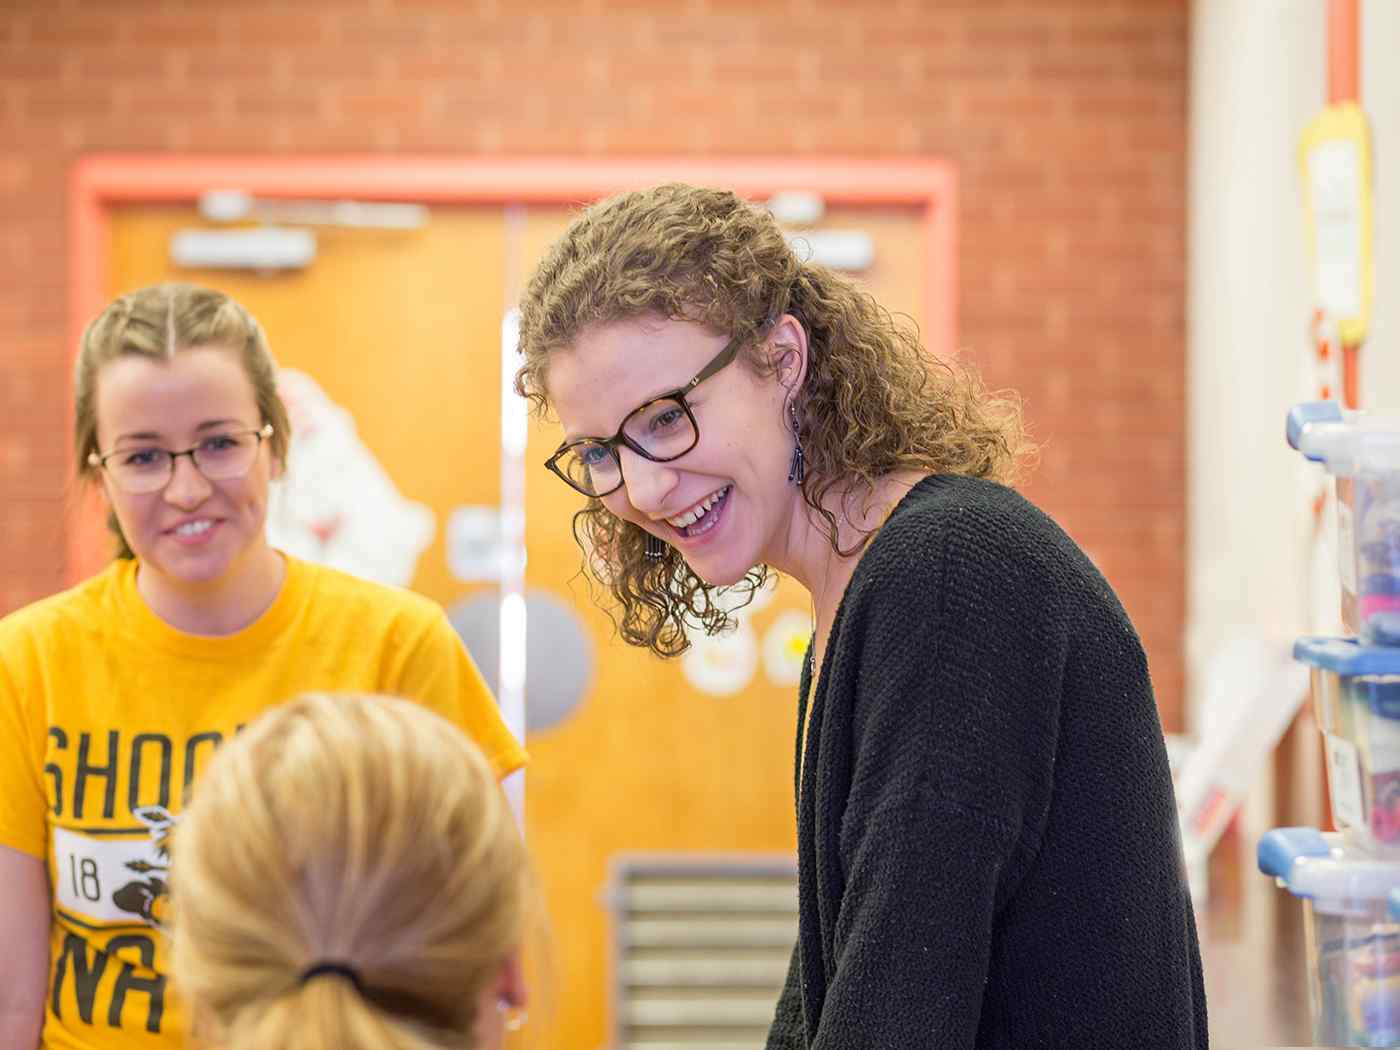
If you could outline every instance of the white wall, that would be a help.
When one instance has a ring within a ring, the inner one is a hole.
[[[1187,659],[1193,712],[1197,713],[1209,657],[1225,639],[1242,634],[1287,640],[1314,627],[1307,610],[1309,497],[1317,484],[1283,440],[1285,411],[1292,403],[1315,395],[1307,331],[1312,304],[1296,148],[1301,128],[1326,102],[1326,0],[1199,0],[1193,5],[1188,274],[1189,518]],[[1375,304],[1371,336],[1362,356],[1362,407],[1400,414],[1400,216],[1400,22],[1397,0],[1362,0],[1362,103],[1371,119],[1376,159]]]
[[[1400,4],[1393,0],[1369,0],[1363,5],[1362,42],[1362,103],[1371,119],[1376,169],[1375,307],[1369,345],[1362,355],[1362,406],[1400,416],[1400,63]]]

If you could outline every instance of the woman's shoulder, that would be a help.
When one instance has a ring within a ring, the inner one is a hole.
[[[21,607],[0,618],[0,655],[26,640],[62,638],[73,632],[88,634],[99,631],[113,622],[119,612],[120,595],[125,575],[133,571],[133,563],[117,560],[95,575],[75,585]]]
[[[935,522],[942,529],[965,527],[983,527],[990,524],[1036,528],[1055,527],[1053,521],[1039,508],[1016,490],[997,481],[961,475],[935,474],[921,478],[895,508],[887,524],[898,522],[906,528],[928,527]]]
[[[305,577],[308,597],[316,614],[341,616],[367,622],[405,621],[427,623],[443,615],[441,607],[430,598],[406,588],[370,580],[324,565],[291,559],[296,571]]]
[[[898,504],[869,547],[858,568],[857,577],[885,588],[893,586],[912,594],[927,593],[930,599],[947,586],[974,586],[1007,601],[1022,593],[1040,600],[1087,584],[1098,590],[1106,586],[1086,555],[1052,518],[1016,490],[995,481],[956,475],[929,475],[915,484]]]
[[[917,482],[897,504],[870,545],[867,556],[873,566],[892,561],[899,562],[911,554],[926,556],[967,548],[986,548],[988,554],[1012,554],[1037,540],[1058,542],[1064,535],[1052,519],[1015,490],[991,480],[953,475],[930,475]]]

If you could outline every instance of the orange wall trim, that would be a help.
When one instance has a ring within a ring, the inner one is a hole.
[[[1329,0],[1327,35],[1327,96],[1329,105],[1338,105],[1349,102],[1359,102],[1359,0]],[[1342,403],[1352,409],[1360,409],[1360,346],[1344,343],[1341,347]]]
[[[896,204],[922,207],[925,264],[924,313],[929,348],[940,355],[954,352],[957,336],[956,173],[951,163],[935,158],[732,158],[426,157],[170,154],[93,154],[77,161],[70,178],[69,275],[69,346],[76,349],[84,327],[106,302],[109,267],[109,208],[122,204],[192,202],[208,190],[237,189],[257,196],[338,198],[465,204],[581,204],[612,193],[665,181],[725,186],[747,196],[764,197],[781,190],[811,191],[833,204]],[[76,513],[68,530],[65,576],[72,584],[106,562],[110,540]],[[67,461],[72,459],[70,427]]]
[[[1329,0],[1327,37],[1328,55],[1328,101],[1330,105],[1359,100],[1359,0]]]

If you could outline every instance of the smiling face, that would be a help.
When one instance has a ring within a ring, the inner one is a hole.
[[[103,471],[104,490],[129,545],[141,562],[144,583],[186,591],[212,585],[225,586],[269,551],[264,531],[270,479],[274,474],[267,442],[263,442],[250,470],[241,478],[213,481],[202,475],[188,456],[176,458],[170,482],[153,493],[126,493]],[[176,452],[207,442],[221,434],[256,430],[263,425],[252,386],[236,353],[223,349],[205,347],[180,351],[169,361],[129,354],[106,363],[98,374],[95,400],[98,447],[102,453],[158,448]]]
[[[680,458],[662,463],[651,461],[622,444],[617,448],[625,484],[602,499],[609,512],[644,529],[675,547],[698,576],[714,586],[732,584],[760,562],[782,567],[804,518],[800,490],[786,481],[794,445],[791,430],[784,424],[787,387],[801,377],[789,371],[759,376],[742,357],[686,394],[699,428],[699,442]],[[637,406],[688,383],[726,345],[727,337],[692,323],[646,316],[587,328],[572,345],[551,355],[546,380],[548,395],[568,440],[611,436]],[[768,337],[792,341],[786,318]]]

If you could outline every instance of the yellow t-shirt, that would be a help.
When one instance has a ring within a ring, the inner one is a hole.
[[[285,582],[271,607],[247,629],[226,637],[191,636],[173,628],[156,616],[136,592],[136,563],[121,560],[82,585],[0,619],[0,844],[47,860],[53,895],[49,992],[42,1046],[48,1050],[168,1050],[184,1046],[186,1021],[167,984],[167,942],[160,929],[167,902],[168,840],[195,780],[219,744],[266,709],[307,690],[379,692],[415,699],[460,725],[482,748],[500,776],[524,764],[526,755],[504,725],[485,683],[439,607],[424,597],[289,558]]]

